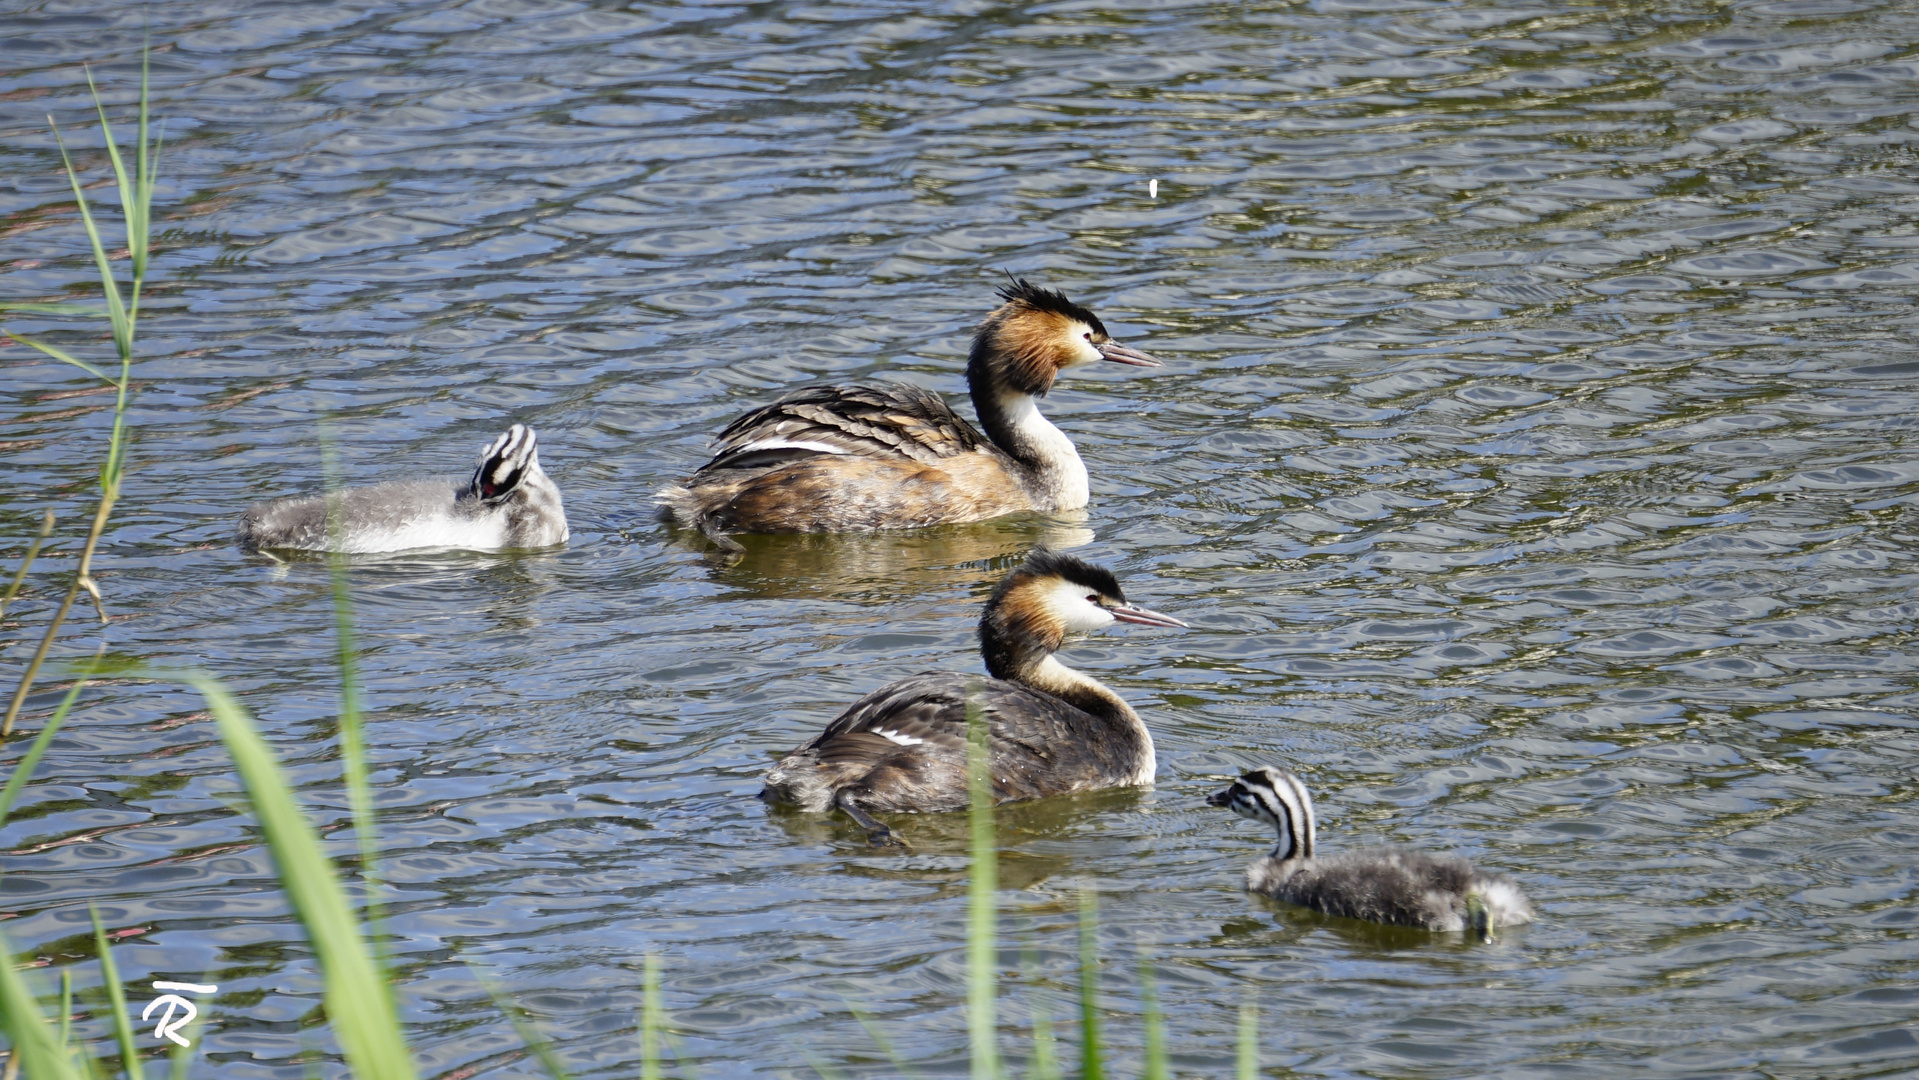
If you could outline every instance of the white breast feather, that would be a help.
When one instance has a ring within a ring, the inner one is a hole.
[[[1056,474],[1058,507],[1062,509],[1077,509],[1087,504],[1090,495],[1089,478],[1083,463],[1070,439],[1040,413],[1036,398],[1025,394],[1008,394],[1001,400],[1011,424]]]
[[[428,514],[405,521],[395,528],[370,528],[351,531],[343,539],[341,550],[348,553],[380,553],[423,548],[455,548],[473,550],[496,550],[505,547],[506,518],[503,513],[493,513],[479,518],[457,519],[441,514]]]

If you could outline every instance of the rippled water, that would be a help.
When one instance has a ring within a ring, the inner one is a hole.
[[[572,513],[573,543],[558,554],[367,557],[352,574],[366,650],[384,854],[412,1037],[431,1076],[526,1075],[532,1067],[467,970],[492,970],[586,1076],[632,1076],[642,956],[664,958],[666,1002],[703,1077],[894,1074],[848,1004],[868,1007],[903,1054],[949,1075],[964,1064],[962,822],[909,820],[915,856],[873,854],[845,821],[771,814],[751,798],[762,768],[867,689],[929,667],[977,670],[972,625],[988,584],[1042,538],[1115,565],[1133,598],[1192,621],[1190,632],[1112,631],[1068,652],[1141,706],[1162,746],[1156,789],[1008,809],[1003,900],[1032,972],[1007,1001],[1011,1042],[1034,995],[1066,1009],[1078,890],[1100,892],[1111,1036],[1137,1062],[1136,956],[1153,957],[1182,1075],[1223,1076],[1241,1001],[1260,1004],[1268,1076],[1881,1076],[1919,1068],[1919,652],[1919,447],[1918,10],[1897,0],[1178,3],[365,3],[11,3],[0,91],[0,291],[13,299],[87,295],[89,272],[44,114],[59,118],[90,176],[104,177],[81,62],[124,114],[151,24],[165,233],[137,376],[133,475],[100,562],[112,649],[156,662],[205,664],[244,693],[327,821],[343,824],[325,568],[241,556],[230,525],[249,501],[317,489],[323,417],[356,478],[459,471],[511,419],[534,423]],[[219,983],[201,1074],[300,1077],[320,985],[201,704],[169,688],[115,682],[88,692],[1,840],[9,940],[94,985],[86,905],[99,905],[137,1000],[152,977]],[[1017,520],[878,538],[764,540],[731,565],[653,524],[648,493],[691,468],[725,419],[808,379],[897,376],[955,392],[968,336],[1002,267],[1063,287],[1167,368],[1093,373],[1061,387],[1048,406],[1088,459],[1095,500],[1082,521]],[[1459,851],[1522,880],[1541,922],[1484,948],[1318,919],[1238,891],[1258,831],[1201,803],[1222,775],[1289,762],[1317,789],[1327,848],[1391,841]],[[68,369],[9,346],[0,412],[7,570],[50,505],[73,553],[111,403]],[[5,619],[8,685],[57,597],[53,557]],[[80,617],[60,655],[89,655],[103,631]],[[98,342],[33,317],[12,324],[95,350]],[[28,731],[57,701],[57,676],[30,701]]]

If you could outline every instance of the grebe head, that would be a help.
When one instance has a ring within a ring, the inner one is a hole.
[[[1207,800],[1209,805],[1229,808],[1242,817],[1266,823],[1275,829],[1279,841],[1272,853],[1273,858],[1312,857],[1314,843],[1315,821],[1311,797],[1302,781],[1292,773],[1277,768],[1260,768],[1247,772],[1230,786],[1210,795]]]
[[[1023,564],[1003,578],[988,601],[979,627],[988,668],[995,677],[1007,678],[1058,650],[1068,633],[1093,631],[1119,622],[1165,627],[1185,627],[1181,620],[1128,603],[1113,573],[1073,556],[1042,549],[1035,550]]]
[[[1148,354],[1113,342],[1098,317],[1057,290],[1044,289],[1018,277],[997,290],[1004,303],[987,317],[976,334],[968,369],[969,379],[987,377],[1013,391],[1037,397],[1047,394],[1058,374],[1068,368],[1105,360],[1135,366],[1154,367],[1163,365]]]

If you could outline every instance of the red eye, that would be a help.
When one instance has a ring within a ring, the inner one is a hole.
[[[1090,342],[1091,340],[1091,332],[1088,332],[1083,335],[1084,339]]]
[[[1098,604],[1099,600],[1099,596],[1096,594],[1090,594],[1085,598],[1089,603]]]

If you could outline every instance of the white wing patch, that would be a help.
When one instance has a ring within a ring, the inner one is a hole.
[[[806,450],[839,455],[848,454],[847,450],[827,443],[808,440],[797,440],[773,438],[760,440],[740,447],[731,453],[742,454],[767,450],[790,449]]]
[[[898,745],[905,746],[921,745],[925,740],[904,734],[898,731],[889,731],[876,727],[868,730],[876,734]]]

